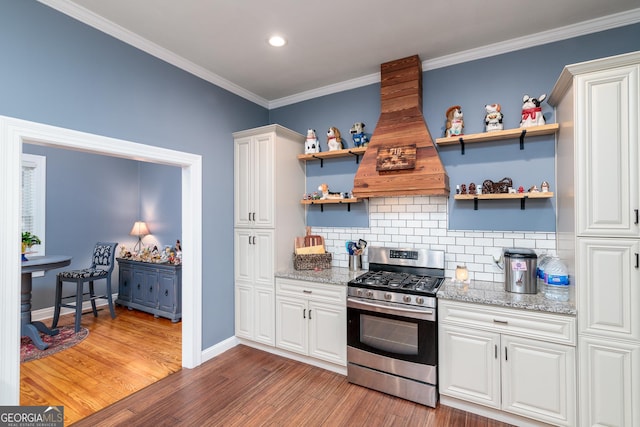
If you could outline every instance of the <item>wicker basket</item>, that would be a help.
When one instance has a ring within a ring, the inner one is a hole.
[[[294,254],[293,256],[294,270],[312,270],[317,268],[322,269],[327,269],[331,268],[332,254],[327,252],[323,254],[306,254],[300,255]]]

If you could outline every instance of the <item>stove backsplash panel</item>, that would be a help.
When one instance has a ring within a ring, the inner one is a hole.
[[[556,234],[552,232],[490,231],[448,230],[448,205],[446,197],[430,196],[377,197],[369,200],[369,228],[313,227],[312,233],[322,235],[325,239],[325,246],[333,255],[332,265],[336,267],[348,267],[348,259],[345,247],[345,241],[363,239],[371,246],[408,247],[426,247],[445,251],[446,277],[453,277],[457,265],[464,264],[468,267],[470,279],[475,280],[503,282],[504,275],[494,262],[494,256],[501,256],[503,247],[518,247],[534,249],[539,255],[545,252],[556,252]],[[363,260],[363,268],[368,269],[368,260],[365,253]]]

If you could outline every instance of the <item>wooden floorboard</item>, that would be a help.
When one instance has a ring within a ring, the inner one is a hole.
[[[239,345],[194,369],[184,369],[76,423],[76,427],[91,426],[298,426],[381,426],[407,426],[504,427],[509,425],[452,408],[440,405],[434,409],[348,383],[344,376],[245,346]]]
[[[20,367],[21,372],[20,405],[64,405],[65,425],[69,425],[98,411],[151,384],[181,369],[181,323],[172,323],[169,319],[157,318],[147,313],[116,307],[117,319],[111,319],[107,310],[101,310],[97,318],[90,314],[83,316],[82,325],[89,330],[89,335],[85,340],[73,347],[39,360],[22,363]],[[61,316],[59,326],[73,325],[74,315]]]

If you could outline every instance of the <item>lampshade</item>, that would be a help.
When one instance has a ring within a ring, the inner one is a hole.
[[[141,237],[150,234],[149,230],[145,222],[143,221],[136,221],[133,226],[131,230],[130,235]]]

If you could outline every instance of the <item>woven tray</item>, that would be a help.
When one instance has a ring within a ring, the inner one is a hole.
[[[313,254],[293,255],[293,262],[295,270],[312,270],[317,268],[322,269],[326,269],[331,268],[332,257],[332,253],[326,253],[322,254]]]

